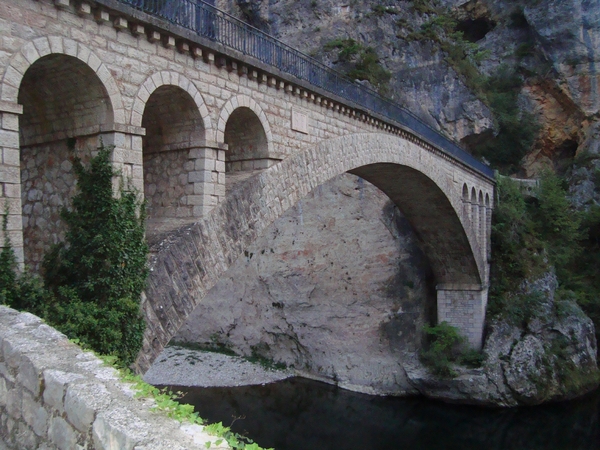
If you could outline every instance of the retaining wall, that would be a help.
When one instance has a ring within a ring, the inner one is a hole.
[[[62,334],[29,313],[21,313],[0,305],[0,448],[4,445],[10,449],[112,449],[161,450],[206,449],[206,442],[212,441],[211,449],[224,449],[229,447],[213,443],[219,438],[206,435],[200,425],[181,424],[159,412],[152,411],[153,400],[136,398],[131,385],[120,381],[117,371],[105,365],[91,353],[83,351]]]

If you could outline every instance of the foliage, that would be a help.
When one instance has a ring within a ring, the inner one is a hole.
[[[121,186],[118,198],[113,195],[113,181],[117,175],[110,162],[110,148],[102,147],[90,162],[89,168],[85,168],[79,159],[75,158],[73,166],[77,177],[78,193],[72,198],[72,210],[63,210],[62,216],[67,228],[65,241],[53,247],[45,257],[43,266],[46,286],[53,294],[54,300],[46,309],[47,320],[70,337],[77,338],[100,353],[118,355],[124,365],[130,364],[134,359],[141,345],[145,324],[139,310],[139,300],[147,278],[146,257],[148,249],[144,237],[144,209],[138,200],[136,192],[126,190]]]
[[[425,14],[433,13],[435,11],[434,10],[431,4],[430,0],[412,0],[412,5],[411,5],[414,10],[420,13]]]
[[[505,173],[511,173],[519,169],[521,160],[531,148],[538,130],[538,125],[533,115],[520,109],[518,103],[518,98],[523,82],[520,76],[513,70],[503,66],[492,76],[486,80],[482,87],[486,100],[494,115],[498,131],[495,136],[475,148],[474,153],[485,158],[495,167]]]
[[[379,60],[376,50],[371,47],[366,47],[353,39],[350,38],[346,39],[336,39],[329,42],[324,45],[324,51],[338,50],[338,58],[340,62],[347,63],[349,67],[347,71],[348,76],[356,80],[365,80],[372,84],[380,93],[384,94],[387,89],[387,85],[391,77],[391,73],[382,66]]]
[[[482,86],[485,80],[476,67],[485,59],[489,57],[490,52],[487,50],[481,50],[478,44],[465,39],[463,31],[457,31],[458,21],[447,14],[440,12],[427,22],[424,23],[419,31],[412,33],[408,36],[408,40],[430,40],[437,43],[445,54],[445,58],[449,65],[460,75],[467,86],[475,93],[481,96]]]
[[[497,200],[492,222],[492,256],[489,305],[488,310],[489,316],[500,315],[521,324],[527,323],[537,312],[543,299],[539,295],[522,293],[523,280],[535,278],[554,267],[560,287],[557,293],[557,306],[561,299],[577,301],[595,323],[596,330],[600,330],[600,278],[598,272],[600,265],[600,207],[593,207],[585,214],[577,213],[566,198],[566,190],[563,180],[551,172],[543,172],[534,197],[527,202],[520,191],[517,183],[503,176],[497,179]]]
[[[389,6],[385,6],[380,4],[376,4],[371,6],[371,13],[369,14],[380,17],[386,14],[397,14],[397,12],[396,8]]]
[[[451,364],[454,363],[462,364],[474,367],[478,367],[482,364],[484,357],[482,353],[470,348],[465,348],[465,340],[457,328],[444,321],[435,326],[425,326],[424,329],[429,338],[428,349],[421,352],[421,360],[431,369],[434,374],[444,377],[453,377],[457,375]]]
[[[141,346],[145,323],[140,313],[139,301],[147,275],[146,261],[147,247],[144,237],[144,212],[135,192],[122,189],[118,198],[113,197],[113,180],[117,176],[109,160],[110,148],[100,148],[96,157],[92,158],[89,169],[84,168],[79,158],[74,161],[78,190],[72,201],[73,209],[61,212],[67,228],[65,241],[55,246],[44,258],[44,282],[28,273],[17,275],[14,254],[6,233],[4,247],[0,253],[0,300],[14,308],[29,311],[38,315],[71,338],[100,353],[117,356],[123,366],[132,363]],[[8,218],[4,214],[4,228]]]
[[[9,305],[13,303],[15,294],[17,293],[16,257],[10,241],[7,229],[8,219],[8,207],[6,207],[2,219],[2,228],[4,239],[3,246],[0,252],[0,303]]]
[[[4,236],[4,241],[2,249],[0,251],[0,304],[6,304],[14,308],[22,310],[27,310],[35,314],[43,316],[43,309],[51,297],[50,293],[45,289],[41,280],[37,277],[33,276],[26,271],[19,273],[17,269],[17,260],[7,231],[8,213],[6,209],[2,221],[2,229]]]

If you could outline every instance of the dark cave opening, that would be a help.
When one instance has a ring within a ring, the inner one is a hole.
[[[495,22],[494,22],[487,18],[478,18],[476,19],[469,19],[463,20],[458,23],[456,27],[456,31],[462,32],[465,39],[471,42],[476,42],[484,38],[495,26]]]

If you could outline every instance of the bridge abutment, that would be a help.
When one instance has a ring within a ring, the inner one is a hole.
[[[473,347],[478,350],[482,348],[483,340],[483,332],[488,294],[488,289],[479,285],[455,284],[440,284],[436,286],[437,294],[438,323],[445,322],[459,329],[462,335],[467,338],[468,343]]]

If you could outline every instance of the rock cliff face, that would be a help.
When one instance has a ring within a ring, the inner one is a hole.
[[[574,304],[554,302],[555,279],[550,277],[534,289],[545,293],[541,313],[528,323],[497,322],[490,324],[484,348],[489,357],[482,369],[462,369],[454,380],[439,380],[422,367],[417,355],[423,343],[422,326],[435,318],[435,294],[426,260],[416,246],[410,227],[380,191],[350,175],[321,186],[271,227],[268,233],[235,265],[198,308],[174,340],[233,349],[240,354],[255,355],[292,365],[306,374],[364,392],[399,395],[418,392],[433,397],[461,402],[509,406],[569,398],[586,391],[594,384],[592,373],[597,364],[593,323]],[[526,80],[519,94],[519,107],[534,114],[540,127],[533,147],[522,162],[522,174],[534,178],[545,166],[561,170],[577,155],[589,155],[571,169],[571,196],[576,205],[583,207],[600,202],[596,171],[600,168],[599,76],[596,68],[600,55],[600,8],[587,0],[495,0],[437,0],[436,9],[444,7],[468,40],[490,53],[478,67],[483,76],[497,73],[503,65],[515,68]],[[414,37],[424,24],[436,17],[428,0],[369,2],[330,0],[217,0],[217,6],[342,71],[347,62],[326,44],[338,39],[349,39],[376,48],[380,65],[391,73],[387,95],[422,117],[431,125],[470,146],[482,142],[498,131],[492,112],[470,88],[464,74],[457,73],[438,43]]]
[[[497,320],[490,324],[484,347],[484,351],[487,357],[482,368],[476,369],[457,368],[459,375],[452,379],[442,379],[433,376],[416,360],[405,365],[408,378],[413,386],[424,395],[445,400],[490,406],[511,406],[540,404],[544,402],[570,399],[596,388],[598,383],[595,329],[593,323],[574,302],[568,301],[555,302],[554,295],[557,285],[556,277],[552,274],[547,275],[523,288],[527,294],[540,296],[531,315],[523,321],[507,320]]]
[[[423,325],[435,317],[435,293],[426,259],[416,244],[411,227],[397,209],[381,191],[358,177],[346,174],[320,187],[273,224],[262,238],[239,259],[196,309],[174,341],[229,348],[240,354],[262,357],[292,366],[307,376],[320,378],[360,392],[401,395],[415,391],[408,382],[402,365],[405,353],[418,351],[421,347]]]

